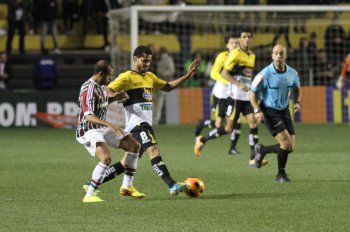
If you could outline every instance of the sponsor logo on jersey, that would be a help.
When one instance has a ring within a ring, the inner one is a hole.
[[[253,72],[253,69],[248,67],[247,67],[243,70],[243,74],[248,77],[251,77]]]
[[[148,89],[144,88],[143,98],[147,101],[151,102],[152,100],[152,93],[150,89]]]
[[[146,111],[152,110],[152,104],[140,104],[142,110],[148,110]]]

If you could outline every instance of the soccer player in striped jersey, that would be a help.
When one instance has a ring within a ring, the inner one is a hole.
[[[152,58],[152,52],[148,46],[139,46],[134,50],[133,57],[133,69],[120,74],[116,79],[109,84],[107,89],[111,95],[124,89],[130,98],[124,103],[125,114],[126,118],[126,126],[125,130],[131,133],[141,145],[141,153],[146,152],[150,158],[152,167],[159,177],[168,185],[170,194],[176,195],[187,187],[181,182],[175,181],[171,176],[166,164],[163,162],[160,150],[157,144],[155,133],[152,127],[152,95],[154,91],[160,90],[168,92],[176,88],[187,79],[193,76],[197,69],[199,63],[197,59],[191,64],[186,74],[172,81],[167,82],[159,78],[153,73],[148,71]]]
[[[289,103],[292,90],[294,90],[295,95],[294,112],[297,112],[301,110],[301,94],[300,82],[297,71],[285,63],[287,56],[286,48],[279,44],[273,47],[272,54],[272,58],[273,62],[256,75],[250,87],[249,95],[251,103],[254,109],[254,114],[257,121],[260,122],[263,120],[265,125],[275,139],[277,140],[278,144],[268,146],[264,146],[260,144],[255,144],[255,150],[256,154],[255,159],[255,163],[257,168],[261,167],[264,156],[269,153],[277,153],[278,167],[278,173],[275,179],[276,183],[282,183],[291,181],[287,176],[285,169],[287,163],[288,155],[295,149],[295,132],[289,109]],[[258,96],[259,96],[261,103],[258,103]]]
[[[225,42],[227,50],[219,53],[216,58],[211,70],[210,77],[216,81],[212,91],[212,95],[213,99],[211,109],[215,114],[215,120],[203,120],[201,119],[197,121],[195,133],[196,138],[200,135],[204,127],[213,128],[218,128],[222,126],[224,122],[226,116],[227,106],[227,95],[229,83],[226,79],[221,76],[222,69],[224,68],[225,61],[228,57],[229,53],[239,46],[238,37],[236,34],[232,33],[225,37]],[[241,124],[239,119],[236,124],[234,129],[231,134],[231,146],[228,154],[237,154],[236,145],[239,139]]]
[[[125,92],[118,93],[109,98],[106,87],[107,82],[111,79],[112,72],[112,68],[109,62],[105,60],[100,60],[94,66],[94,75],[81,86],[79,97],[79,107],[80,105],[78,120],[79,124],[76,131],[76,140],[83,145],[92,156],[96,157],[99,161],[92,174],[92,177],[86,190],[86,194],[82,202],[99,202],[103,201],[97,194],[97,190],[102,183],[112,179],[118,174],[125,172],[121,193],[137,198],[141,198],[146,195],[137,191],[133,186],[132,182],[136,171],[140,148],[140,144],[128,133],[122,129],[106,120],[106,115],[108,103],[118,99],[124,101],[127,96]],[[123,148],[126,152],[122,160],[110,166],[112,159],[111,151],[109,150],[108,145],[117,148]]]

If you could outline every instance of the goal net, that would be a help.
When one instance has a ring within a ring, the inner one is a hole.
[[[343,61],[348,52],[350,23],[350,6],[211,6],[136,6],[129,8],[110,12],[110,31],[112,43],[112,60],[118,71],[130,69],[131,53],[137,45],[150,45],[154,50],[155,55],[163,46],[175,60],[177,74],[182,74],[186,62],[199,53],[206,62],[206,66],[210,65],[218,52],[225,50],[224,38],[227,33],[233,31],[242,26],[248,26],[253,32],[251,47],[257,58],[256,67],[257,71],[271,62],[271,46],[276,43],[281,43],[288,47],[288,63],[299,71],[302,85],[333,85],[340,73]],[[208,71],[203,73],[203,80],[199,80],[199,85],[204,86],[208,85]],[[155,58],[151,68],[156,68],[157,56]]]
[[[186,81],[184,87],[211,87],[213,83],[210,78],[210,68],[217,54],[225,49],[224,36],[242,26],[251,28],[253,35],[250,48],[256,54],[255,73],[259,72],[262,68],[271,63],[271,52],[273,44],[279,43],[285,45],[288,50],[288,56],[287,63],[298,71],[302,86],[334,86],[340,74],[344,59],[350,51],[350,40],[349,36],[350,26],[350,6],[238,6],[136,6],[110,12],[111,58],[118,73],[131,68],[132,52],[138,45],[149,45],[153,48],[154,57],[150,70],[157,73],[157,65],[162,59],[159,51],[163,54],[164,50],[173,58],[175,65],[175,72],[173,77],[177,77],[183,74],[190,60],[197,56],[201,56],[203,63],[194,80]]]

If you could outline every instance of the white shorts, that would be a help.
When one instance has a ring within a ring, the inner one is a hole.
[[[99,142],[103,142],[110,146],[111,146],[115,148],[119,148],[120,141],[128,135],[131,133],[129,133],[124,131],[124,136],[119,136],[117,135],[111,130],[107,127],[103,127],[105,128],[94,129],[87,131],[84,136],[77,138],[76,138],[79,143],[83,144],[90,154],[95,157],[96,151],[96,144]]]

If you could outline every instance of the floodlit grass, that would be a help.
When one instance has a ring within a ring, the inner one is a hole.
[[[118,192],[122,178],[120,177],[102,186],[100,196],[106,201],[98,204],[83,204],[81,201],[84,195],[81,186],[90,176],[97,161],[88,154],[81,145],[75,141],[73,130],[49,129],[0,129],[0,171],[1,181],[0,194],[0,231],[186,231],[350,231],[350,142],[349,137],[350,127],[346,124],[341,125],[329,124],[320,125],[303,124],[296,125],[297,139],[297,150],[290,156],[286,171],[294,182],[290,184],[275,184],[274,179],[277,170],[276,155],[272,154],[266,158],[271,162],[261,169],[248,167],[247,125],[243,125],[243,133],[237,149],[243,154],[232,156],[228,156],[229,140],[228,136],[207,143],[200,158],[193,156],[193,126],[159,126],[155,129],[164,160],[167,164],[173,177],[180,182],[191,176],[197,176],[205,182],[206,190],[200,198],[192,199],[183,194],[174,197],[169,194],[166,186],[154,172],[146,155],[140,161],[134,184],[138,189],[146,194],[146,198],[136,200],[119,196]],[[274,141],[263,126],[260,126],[260,142],[271,145]],[[114,153],[114,161],[119,160],[123,153],[117,149]]]

